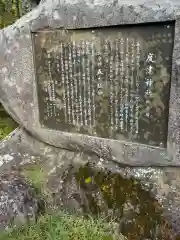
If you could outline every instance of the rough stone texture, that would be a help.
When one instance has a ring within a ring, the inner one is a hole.
[[[21,11],[21,15],[23,15],[31,11],[32,9],[33,8],[37,6],[36,4],[32,3],[32,1],[28,0],[23,0],[22,3]]]
[[[120,232],[130,240],[135,239],[139,240],[140,239],[174,239],[174,234],[166,218],[163,217],[163,212],[161,206],[155,198],[150,193],[143,189],[142,183],[132,178],[128,179],[124,178],[117,172],[117,168],[111,168],[111,169],[102,162],[97,166],[96,162],[91,161],[87,164],[78,166],[77,164],[70,165],[64,172],[62,169],[57,169],[53,176],[51,176],[48,183],[52,192],[53,189],[55,206],[59,206],[73,212],[83,214],[89,214],[97,216],[101,215],[108,220],[113,219],[118,225],[118,231]]]
[[[179,166],[180,143],[179,134],[180,124],[179,117],[180,113],[179,94],[179,72],[180,58],[179,60],[180,38],[179,34],[180,28],[179,16],[180,14],[180,2],[175,0],[144,1],[146,0],[130,1],[113,0],[92,1],[88,0],[84,1],[74,1],[44,0],[39,6],[12,25],[0,31],[0,76],[1,80],[0,87],[0,100],[5,108],[18,123],[37,138],[53,146],[74,150],[81,150],[95,153],[100,157],[119,162],[123,165],[138,166]],[[80,28],[100,26],[108,26],[122,24],[163,21],[176,20],[174,49],[172,78],[168,133],[168,138],[167,149],[145,146],[141,144],[134,144],[126,142],[106,139],[102,139],[74,133],[60,132],[42,128],[39,123],[38,114],[36,88],[32,46],[31,31],[35,31],[45,28]]]
[[[9,171],[12,166],[24,170],[26,165],[28,170],[30,169],[29,165],[36,163],[41,164],[43,169],[47,171],[45,177],[48,181],[48,185],[50,192],[54,197],[55,201],[60,205],[66,202],[70,205],[61,205],[64,207],[75,206],[75,210],[78,211],[79,207],[78,201],[72,200],[72,197],[78,196],[77,194],[79,190],[84,194],[84,189],[79,187],[78,181],[74,182],[74,177],[80,167],[84,167],[90,163],[95,172],[100,171],[105,173],[109,170],[110,174],[110,178],[114,174],[118,174],[122,182],[122,186],[125,190],[122,196],[127,195],[126,200],[130,199],[130,204],[134,196],[140,196],[141,200],[141,192],[146,196],[144,200],[137,202],[138,204],[132,208],[132,220],[136,210],[141,209],[141,213],[143,212],[139,203],[149,202],[157,200],[159,202],[153,206],[160,206],[164,211],[164,215],[168,221],[172,224],[174,232],[179,235],[180,231],[179,225],[180,221],[180,174],[178,168],[132,168],[128,167],[124,168],[119,164],[113,162],[93,154],[87,154],[83,152],[76,152],[60,149],[46,144],[37,140],[22,129],[16,129],[9,137],[0,143],[0,157],[1,163],[0,172]],[[98,196],[102,196],[99,192],[100,188],[95,184],[96,187],[94,193]],[[131,187],[131,180],[139,183],[137,188],[136,184]],[[125,220],[131,219],[131,215],[125,214]],[[100,205],[99,202],[103,203],[103,199],[99,198],[96,205]],[[86,202],[86,198],[82,198],[83,205]],[[122,203],[125,208],[127,202],[126,201]],[[117,185],[120,189],[121,182]],[[146,216],[145,221],[150,218]],[[65,192],[60,191],[62,188]],[[145,209],[149,209],[148,205]],[[81,212],[84,208],[80,208]],[[111,207],[108,211],[112,211]],[[63,196],[64,200],[60,198]],[[93,176],[91,172],[90,176]]]
[[[165,213],[171,221],[175,232],[180,232],[179,226],[180,220],[180,172],[178,168],[159,168],[163,166],[179,165],[180,143],[179,135],[180,123],[179,85],[180,63],[179,55],[180,43],[180,23],[178,19],[180,14],[180,5],[179,1],[172,0],[162,1],[147,1],[143,0],[133,1],[112,1],[108,0],[98,1],[71,1],[45,0],[37,8],[23,17],[14,24],[0,31],[0,100],[3,104],[5,108],[16,121],[32,135],[29,135],[22,130],[18,130],[13,133],[10,138],[1,142],[0,157],[0,162],[2,165],[0,171],[3,171],[11,165],[22,165],[39,159],[44,162],[49,162],[50,175],[63,166],[67,169],[68,164],[95,162],[99,164],[103,161],[103,166],[112,171],[117,172],[125,179],[132,178],[141,182],[143,189],[151,193],[154,197],[164,209]],[[168,158],[166,149],[155,148],[142,145],[92,137],[83,135],[60,132],[53,131],[41,128],[38,118],[35,77],[33,62],[33,54],[31,36],[30,32],[47,27],[54,28],[58,27],[73,28],[80,28],[98,26],[108,26],[127,23],[138,23],[171,20],[176,20],[174,50],[171,92],[168,145]],[[148,167],[146,168],[134,168],[126,167],[122,167],[127,164],[137,166],[159,166],[155,168]],[[59,148],[69,149],[74,151],[63,150]],[[85,154],[83,151],[90,152]]]
[[[40,212],[40,205],[41,201],[37,198],[35,190],[33,188],[30,184],[26,182],[24,178],[17,173],[19,172],[11,171],[10,172],[4,173],[0,175],[0,228],[1,230],[6,229],[10,227],[19,227],[22,225],[26,224],[31,221],[35,222]]]

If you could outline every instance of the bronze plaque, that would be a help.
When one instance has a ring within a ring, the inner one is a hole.
[[[163,23],[144,25],[123,26],[104,28],[65,30],[45,30],[36,32],[32,34],[34,43],[34,56],[39,106],[39,116],[42,127],[70,132],[76,132],[106,138],[131,141],[157,146],[166,147],[167,135],[169,101],[174,31],[174,22],[169,23]]]

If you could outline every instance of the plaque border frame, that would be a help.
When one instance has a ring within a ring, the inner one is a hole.
[[[43,129],[56,135],[61,134],[67,138],[70,144],[70,148],[68,142],[65,147],[66,149],[75,150],[79,150],[83,151],[92,152],[105,159],[112,160],[119,163],[123,166],[140,167],[169,167],[180,166],[180,136],[178,140],[177,135],[180,131],[180,118],[179,121],[177,119],[178,113],[180,117],[180,105],[177,112],[175,112],[175,107],[177,110],[178,101],[180,101],[180,97],[175,97],[177,94],[177,88],[176,90],[177,83],[175,73],[180,73],[180,68],[177,66],[180,65],[180,55],[177,50],[180,45],[180,40],[178,40],[178,35],[180,37],[180,16],[176,17],[170,17],[164,16],[164,18],[153,21],[148,18],[146,19],[146,23],[150,23],[171,21],[175,21],[174,44],[172,60],[172,66],[170,94],[169,105],[169,113],[167,141],[167,148],[163,148],[134,142],[129,142],[86,135],[79,133],[71,133],[58,131],[54,130],[41,126]],[[68,23],[65,27],[59,27],[62,29],[68,30],[98,27],[108,27],[113,25],[107,24],[109,25],[104,25],[103,23],[99,24],[95,20],[95,23],[93,24],[84,25],[83,23],[77,26]],[[55,29],[59,29],[56,22],[56,26],[50,28],[45,26],[45,28],[39,27],[40,26],[31,28],[31,34],[38,31],[45,30],[46,28],[51,30]],[[131,19],[125,22],[128,24],[140,24],[145,22],[141,20],[133,23]],[[124,25],[126,23],[121,21],[120,23],[114,25],[112,26],[116,26]],[[61,144],[50,143],[57,147],[61,147]],[[180,78],[179,80],[178,86],[180,89]],[[177,58],[179,63],[177,65]],[[179,127],[176,127],[178,123]],[[36,97],[37,100],[37,94]],[[64,142],[63,145],[64,148]]]
[[[144,144],[137,141],[132,141],[132,143],[129,139],[129,141],[124,140],[124,142],[130,143],[133,144],[138,144],[147,146],[152,148],[156,148],[165,149],[164,147],[156,146],[148,144]],[[40,30],[35,32],[31,32],[31,36],[33,44],[34,44],[34,39],[38,33],[45,32],[47,31],[48,32],[48,29],[43,29],[45,30]],[[33,56],[34,66],[36,74],[35,78],[36,84],[36,92],[38,87],[37,80],[37,74],[35,66],[36,63],[35,58],[35,50],[33,46]],[[58,132],[62,130],[56,130],[52,128],[48,127],[44,126],[46,125],[41,124],[41,127],[44,129],[46,129]],[[123,140],[118,140],[111,138],[112,139],[107,138],[103,138],[99,136],[88,135],[88,136],[92,137],[105,139],[118,141],[122,141]],[[69,31],[68,30],[72,31],[72,29],[66,29],[66,30],[62,28],[60,29],[56,28],[52,30]],[[74,134],[78,134],[87,135],[79,132],[76,132],[78,133],[73,132],[71,133]],[[114,27],[117,27],[119,31],[121,26],[122,25],[118,25]],[[169,93],[169,99],[170,97],[171,86],[170,86]],[[40,116],[39,111],[38,109],[39,119],[39,123],[40,121]],[[137,26],[137,24],[131,24],[131,26]],[[169,118],[169,108],[167,113],[168,115]],[[38,99],[38,94],[36,94],[36,98]],[[168,131],[166,137],[168,140]],[[166,23],[168,26],[169,21],[167,21]],[[95,28],[89,29],[90,30],[95,30]],[[166,140],[166,148],[168,144]],[[171,78],[170,80],[170,85],[171,85]],[[175,23],[174,25],[174,30],[175,28]],[[73,29],[74,31],[78,29]],[[163,22],[159,22],[159,23],[163,23],[164,21]],[[173,22],[175,21],[171,21],[169,22]],[[50,32],[51,30],[52,29],[49,29]],[[167,128],[168,130],[168,125]],[[88,30],[87,28],[86,30]],[[67,132],[66,130],[65,132]],[[108,30],[108,27],[107,28]]]

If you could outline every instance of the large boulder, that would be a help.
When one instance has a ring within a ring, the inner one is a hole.
[[[99,2],[90,0],[80,1],[75,1],[43,0],[37,7],[10,26],[0,31],[0,76],[1,80],[0,85],[0,100],[7,111],[18,123],[37,138],[53,146],[59,147],[71,150],[79,150],[96,153],[101,157],[113,159],[125,165],[152,166],[163,166],[179,164],[178,155],[178,137],[177,133],[174,129],[178,123],[177,115],[177,110],[178,106],[172,106],[173,102],[170,107],[170,117],[172,123],[169,127],[169,137],[168,144],[169,154],[168,158],[166,149],[147,146],[126,141],[120,137],[119,141],[103,138],[98,138],[98,136],[90,136],[68,131],[56,131],[42,126],[39,121],[39,114],[37,94],[36,74],[32,33],[45,28],[53,30],[58,28],[71,29],[79,29],[91,27],[139,23],[145,22],[173,20],[178,17],[179,2],[175,0],[169,0],[169,6],[164,2],[160,4],[150,1],[140,0],[132,3],[132,1],[108,1],[104,0]],[[177,87],[176,84],[171,86],[171,91],[176,91]],[[174,119],[177,119],[176,125]],[[174,98],[177,96],[173,93]]]
[[[173,226],[176,234],[180,233],[180,169],[171,167],[163,168],[158,165],[173,165],[171,161],[166,161],[166,149],[152,147],[121,141],[91,137],[86,135],[55,131],[44,128],[40,125],[39,119],[35,75],[35,69],[33,59],[33,44],[30,32],[45,28],[84,28],[90,26],[115,25],[125,23],[138,23],[146,21],[169,20],[174,19],[178,14],[180,3],[174,0],[168,0],[169,5],[165,2],[158,2],[141,0],[133,2],[134,6],[131,1],[109,1],[104,0],[99,2],[90,0],[82,1],[75,1],[43,0],[39,6],[12,25],[0,31],[0,100],[7,111],[20,125],[22,129],[18,130],[14,133],[6,140],[1,142],[0,151],[0,162],[1,166],[0,171],[2,172],[11,165],[20,165],[24,166],[28,162],[40,161],[43,166],[47,165],[50,189],[54,195],[54,199],[63,203],[67,200],[67,207],[78,209],[79,205],[78,201],[71,203],[66,196],[75,197],[81,197],[86,211],[91,207],[88,202],[87,192],[91,189],[95,192],[98,207],[98,200],[103,203],[104,208],[103,212],[108,212],[109,206],[100,195],[102,194],[101,186],[96,185],[97,178],[94,175],[97,171],[96,167],[101,164],[109,171],[113,180],[118,182],[119,189],[121,184],[126,192],[130,191],[133,199],[134,190],[137,194],[147,195],[147,198],[140,197],[142,201],[153,201],[164,211],[163,215]],[[174,105],[174,109],[170,108],[170,119],[174,116],[175,122],[170,128],[169,136],[172,137],[170,142],[172,156],[175,156],[175,163],[180,164],[177,160],[179,145],[179,132],[172,130],[179,124],[177,120],[178,116],[179,106]],[[83,178],[89,177],[93,179],[93,184],[91,183],[84,188],[77,179],[80,170],[86,171],[87,167],[91,174],[88,177],[83,175]],[[133,205],[133,201],[129,196],[123,197],[122,204],[129,212]],[[142,205],[145,214],[147,208],[153,209],[151,203]],[[104,179],[108,179],[108,173],[101,170],[99,176],[103,176]],[[179,94],[178,87],[173,81],[172,89]],[[58,185],[61,178],[66,173],[64,180],[64,186]],[[125,217],[123,224],[130,219],[128,214],[120,216]],[[95,162],[93,169],[84,164]],[[139,200],[137,200],[137,211],[139,211],[141,205]],[[140,167],[127,167],[128,163],[132,166],[137,165]],[[83,164],[81,169],[77,168],[79,163]],[[63,188],[64,194],[57,190]],[[143,165],[150,166],[143,169]],[[127,187],[134,185],[130,190]],[[138,184],[133,185],[136,180]],[[134,210],[131,216],[135,215]],[[64,200],[60,197],[64,195]],[[141,217],[140,221],[145,221]],[[69,167],[70,163],[73,170]],[[84,209],[80,207],[81,212]],[[111,185],[115,184],[110,181]],[[80,189],[80,193],[76,190]],[[162,219],[159,215],[158,219]]]

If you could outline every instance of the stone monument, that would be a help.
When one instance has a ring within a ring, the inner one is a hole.
[[[11,154],[17,158],[24,158],[23,152],[45,156],[49,150],[50,158],[63,158],[60,153],[64,148],[68,152],[84,152],[96,155],[101,160],[116,164],[124,168],[125,175],[140,179],[146,187],[152,191],[171,216],[176,213],[178,223],[180,195],[179,190],[179,170],[171,167],[180,167],[180,140],[179,136],[180,122],[180,86],[179,81],[180,67],[180,24],[179,20],[180,12],[180,3],[175,0],[162,1],[150,1],[139,0],[135,2],[120,0],[115,1],[107,0],[98,1],[94,0],[74,1],[45,0],[41,2],[39,6],[10,26],[0,31],[0,100],[7,111],[20,125],[24,129],[11,139]],[[9,149],[7,142],[2,147],[1,153],[4,160],[5,149]],[[12,145],[19,141],[20,150]],[[27,132],[32,136],[27,138]]]
[[[135,6],[117,1],[112,4],[103,1],[99,3],[87,1],[74,3],[66,3],[60,4],[60,10],[46,10],[47,3],[42,1],[39,6],[16,23],[1,32],[1,43],[4,47],[0,53],[7,61],[1,60],[1,100],[8,112],[26,129],[39,139],[53,146],[65,148],[71,150],[77,149],[98,154],[98,156],[105,157],[129,166],[179,166],[178,114],[179,108],[177,93],[178,89],[178,58],[177,54],[178,44],[177,36],[178,32],[178,3],[169,1],[169,5],[164,4],[156,5],[136,3]]]

